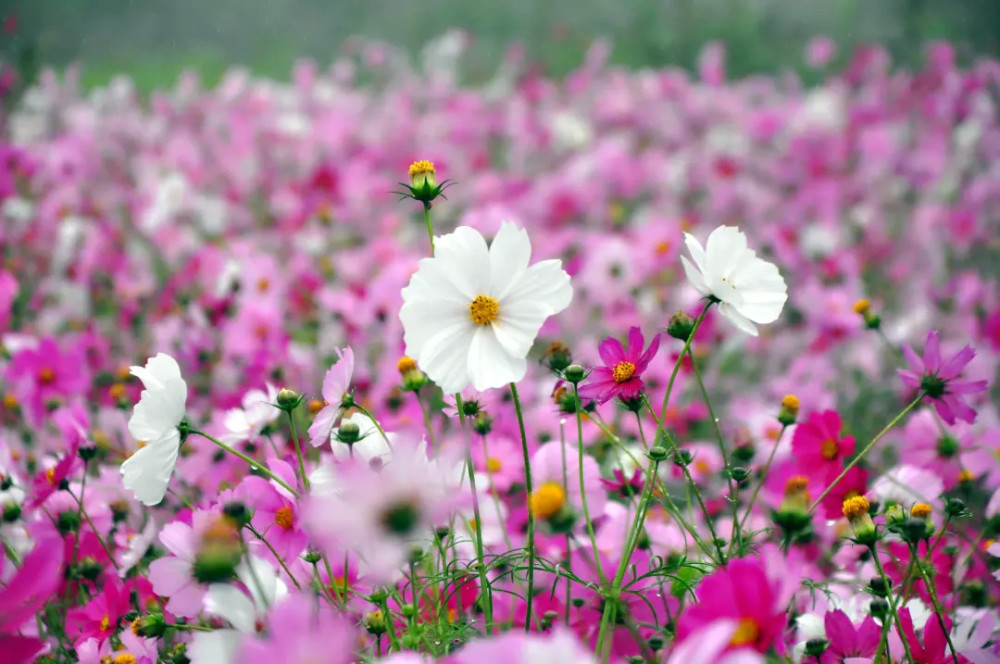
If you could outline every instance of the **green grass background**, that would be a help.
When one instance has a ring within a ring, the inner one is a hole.
[[[823,33],[837,40],[843,58],[858,43],[879,42],[889,47],[897,63],[917,64],[927,39],[948,39],[956,43],[963,58],[997,53],[1000,40],[1000,0],[580,0],[576,1],[512,0],[489,3],[459,0],[0,0],[0,16],[17,15],[18,27],[14,34],[0,34],[0,58],[22,62],[29,74],[46,64],[60,68],[77,61],[83,65],[83,81],[89,86],[102,84],[118,73],[129,74],[143,91],[172,84],[183,69],[196,69],[206,83],[213,84],[230,65],[241,64],[264,76],[286,79],[295,59],[309,56],[325,66],[341,53],[349,36],[361,36],[384,40],[415,53],[429,40],[451,28],[465,28],[474,39],[474,49],[466,65],[471,76],[488,76],[510,43],[521,43],[531,59],[555,75],[574,67],[595,37],[606,36],[613,40],[613,62],[631,66],[694,65],[700,48],[709,40],[723,40],[729,48],[728,68],[732,76],[794,68],[811,81],[818,75],[804,68],[801,54],[810,37]]]

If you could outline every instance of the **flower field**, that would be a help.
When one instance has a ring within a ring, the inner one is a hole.
[[[233,69],[211,90],[190,75],[146,97],[123,78],[85,94],[73,76],[47,73],[0,117],[0,663],[235,664],[658,662],[669,663],[1000,663],[1000,421],[996,385],[1000,338],[1000,61],[960,63],[948,43],[930,44],[921,70],[896,69],[878,46],[860,48],[843,69],[827,68],[835,45],[819,39],[806,56],[825,81],[809,88],[791,74],[730,80],[721,48],[707,46],[695,71],[615,68],[599,42],[564,79],[547,78],[511,55],[487,82],[459,84],[460,53],[441,53],[440,67],[417,71],[375,43],[325,69],[302,61],[285,83]]]

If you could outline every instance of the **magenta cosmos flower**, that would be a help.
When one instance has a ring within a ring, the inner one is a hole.
[[[627,348],[623,348],[621,342],[612,337],[604,339],[598,347],[599,354],[605,365],[594,369],[589,376],[587,383],[581,386],[579,391],[581,398],[592,399],[602,404],[617,396],[624,400],[634,400],[645,387],[641,376],[658,350],[660,339],[658,333],[653,339],[647,349],[643,353],[644,337],[639,327],[630,327]]]
[[[842,470],[844,460],[853,454],[855,447],[855,439],[851,436],[842,434],[842,421],[838,412],[834,410],[811,413],[808,418],[797,426],[791,443],[794,457],[802,474],[819,482],[828,482]]]
[[[718,569],[704,579],[697,589],[698,603],[691,606],[683,615],[678,624],[678,641],[682,642],[692,634],[718,620],[736,620],[736,627],[728,644],[731,649],[749,648],[762,653],[767,651],[777,639],[787,621],[781,590],[769,577],[762,561],[751,558],[731,560],[726,567]]]
[[[922,358],[917,355],[910,346],[904,346],[903,352],[910,366],[910,370],[899,370],[900,377],[907,386],[923,391],[926,396],[925,401],[933,402],[936,410],[943,420],[950,425],[956,423],[956,417],[972,424],[976,417],[975,411],[962,400],[962,395],[970,395],[987,390],[987,381],[983,380],[974,381],[956,380],[966,366],[975,356],[975,352],[968,344],[944,362],[940,352],[940,339],[938,331],[929,331]]]

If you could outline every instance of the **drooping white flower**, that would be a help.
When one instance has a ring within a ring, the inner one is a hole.
[[[407,354],[448,394],[459,392],[470,383],[480,391],[519,381],[526,371],[526,357],[540,328],[548,317],[566,309],[572,298],[570,279],[557,259],[542,261],[530,266],[531,245],[526,231],[509,222],[504,222],[489,248],[481,233],[469,227],[460,227],[452,233],[435,238],[435,256],[421,260],[418,269],[402,292],[404,303],[400,311]]]
[[[271,607],[287,595],[287,587],[270,564],[262,559],[252,556],[240,564],[236,571],[237,577],[249,592],[249,596],[235,585],[220,583],[211,585],[204,599],[205,612],[228,621],[232,627],[205,632],[195,632],[188,654],[192,664],[228,664],[235,661],[241,643],[245,635],[257,633],[257,625],[263,621]]]
[[[757,257],[755,252],[747,247],[746,236],[735,227],[721,226],[711,232],[704,248],[693,235],[685,233],[685,242],[694,264],[682,255],[682,262],[688,280],[700,294],[718,299],[720,313],[741,330],[753,336],[758,334],[756,324],[770,323],[777,319],[787,299],[787,287],[776,266]]]
[[[278,389],[274,386],[267,382],[266,391],[255,389],[247,391],[242,400],[242,408],[229,409],[225,414],[224,423],[228,432],[221,437],[226,442],[238,442],[247,440],[255,436],[268,424],[274,421],[283,412],[273,405],[277,402]]]
[[[180,444],[180,432],[178,428],[185,414],[187,387],[176,361],[166,353],[160,353],[148,360],[144,367],[132,366],[130,372],[141,380],[145,388],[128,424],[131,435],[141,442],[142,447],[121,465],[124,487],[129,490],[144,504],[150,506],[155,505],[162,500],[176,463]]]

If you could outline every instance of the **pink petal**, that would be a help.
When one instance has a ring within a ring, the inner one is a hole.
[[[618,363],[625,360],[625,352],[620,342],[616,339],[612,337],[608,337],[601,342],[598,347],[598,351],[602,360],[607,366],[612,367]]]

